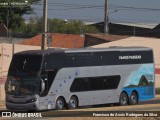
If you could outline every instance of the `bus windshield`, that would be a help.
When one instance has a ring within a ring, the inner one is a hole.
[[[14,96],[19,95],[31,95],[37,93],[37,89],[38,91],[37,86],[38,88],[37,84],[38,86],[37,81],[38,83],[37,79],[39,78],[33,77],[18,77],[8,76],[8,78],[6,84],[6,93],[12,95],[16,95]]]
[[[11,76],[27,76],[25,75],[29,76],[27,75],[32,76],[37,76],[37,75],[39,72],[41,67],[42,57],[41,55],[31,55],[17,54],[19,55],[14,55],[11,63],[8,75]]]
[[[41,66],[42,60],[42,56],[40,55],[19,54],[15,54],[12,59],[9,70],[6,85],[6,93],[9,94],[13,95],[34,94],[38,92],[38,77],[40,73]]]

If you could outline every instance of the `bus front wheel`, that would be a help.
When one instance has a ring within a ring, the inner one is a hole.
[[[129,99],[129,104],[132,105],[136,105],[138,102],[138,97],[136,93],[134,92],[132,92]]]
[[[72,96],[69,101],[68,105],[68,109],[73,109],[77,108],[78,104],[78,101],[76,97],[74,96]]]
[[[56,110],[63,110],[65,106],[65,102],[63,98],[61,97],[59,97],[56,102]]]
[[[128,97],[126,93],[124,92],[123,92],[120,94],[119,103],[122,107],[123,106],[128,104]]]

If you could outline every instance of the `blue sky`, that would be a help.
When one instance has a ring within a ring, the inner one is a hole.
[[[109,18],[111,22],[119,22],[148,23],[160,23],[160,9],[159,4],[160,6],[160,0],[109,0],[110,7],[110,11]],[[48,13],[48,17],[51,18],[70,19],[81,19],[79,20],[94,22],[103,21],[104,17],[104,6],[105,0],[48,0],[48,6],[49,8]],[[35,11],[36,14],[31,16],[41,16],[43,15],[43,0],[37,5],[34,5]],[[27,20],[30,16],[27,16],[26,18]],[[118,12],[113,12],[116,10]]]

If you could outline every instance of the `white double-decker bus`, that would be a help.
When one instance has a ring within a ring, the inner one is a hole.
[[[14,54],[11,62],[5,87],[6,95],[6,105],[7,109],[18,110],[45,110],[54,109],[61,110],[65,108],[72,109],[76,108],[79,106],[94,105],[110,103],[118,103],[121,105],[125,105],[129,104],[132,105],[136,104],[140,101],[149,100],[155,97],[154,82],[154,65],[153,52],[151,48],[141,47],[118,47],[114,48],[110,48],[98,49],[89,48],[77,49],[55,49],[41,50],[27,51],[21,52]]]

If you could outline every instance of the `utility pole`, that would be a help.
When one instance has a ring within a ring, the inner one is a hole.
[[[48,0],[44,0],[43,13],[43,27],[42,40],[41,49],[44,50],[47,48],[47,22],[48,14],[47,16],[48,12]]]
[[[105,9],[104,22],[104,34],[108,35],[109,33],[109,16],[108,18],[109,12],[109,0],[105,0]]]
[[[133,36],[135,36],[136,35],[135,26],[133,28]]]
[[[7,25],[6,23],[7,27],[6,25],[7,29],[7,40],[9,40],[9,14],[10,10],[9,12],[11,6],[10,5],[10,0],[8,0],[8,4],[7,15],[6,20],[7,18]]]

